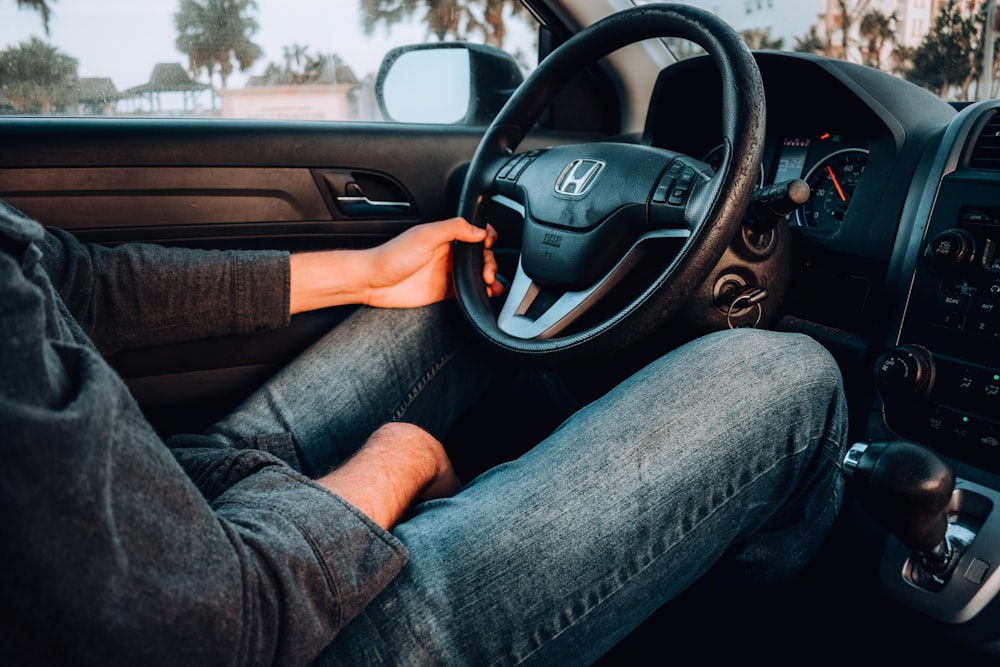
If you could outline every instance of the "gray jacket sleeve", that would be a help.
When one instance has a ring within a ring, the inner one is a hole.
[[[407,561],[403,545],[360,513],[268,452],[212,447],[213,441],[191,436],[182,449],[170,450],[144,418],[122,381],[90,344],[69,335],[68,314],[43,269],[43,252],[60,240],[44,239],[40,228],[0,207],[0,565],[0,588],[5,621],[0,624],[0,649],[11,664],[159,665],[164,664],[302,664],[314,658],[357,613],[392,580]],[[94,259],[77,259],[62,284],[103,285],[90,275]],[[159,327],[142,306],[126,308],[130,332]],[[254,327],[254,320],[230,321],[217,329]],[[220,288],[241,299],[228,280],[219,280]],[[108,307],[113,288],[108,293],[94,301]]]
[[[112,247],[81,243],[64,230],[49,229],[40,243],[45,270],[72,314],[105,356],[125,347],[142,347],[233,333],[238,334],[283,326],[289,322],[289,270],[288,253],[280,251],[226,251],[174,248],[135,243]]]

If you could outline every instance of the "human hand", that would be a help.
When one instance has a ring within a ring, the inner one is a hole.
[[[351,504],[385,529],[390,529],[402,520],[413,506],[423,501],[452,496],[460,487],[460,482],[441,443],[426,431],[412,424],[394,422],[386,424],[375,431],[357,453],[340,467],[316,481]]]
[[[483,280],[489,296],[499,295],[504,287],[497,279],[497,265],[492,249],[498,235],[490,225],[483,229],[472,225],[462,218],[452,219],[415,226],[387,242],[369,251],[371,264],[367,305],[379,307],[413,307],[441,301],[451,295],[452,241],[484,242]]]
[[[452,241],[484,243],[483,279],[487,293],[490,297],[502,294],[503,284],[497,280],[497,264],[492,249],[497,236],[493,227],[479,228],[458,217],[447,220],[417,225],[379,246],[364,250],[335,250],[292,254],[290,261],[290,288],[289,309],[292,314],[331,306],[362,303],[378,307],[417,307],[440,301],[451,295]]]

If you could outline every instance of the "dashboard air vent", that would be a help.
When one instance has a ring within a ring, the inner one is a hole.
[[[1000,170],[1000,114],[994,113],[984,127],[977,139],[970,158],[970,166],[977,169]]]

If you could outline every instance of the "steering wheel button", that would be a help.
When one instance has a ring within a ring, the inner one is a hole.
[[[516,180],[521,174],[531,161],[531,157],[525,157],[514,164],[512,170],[509,176],[509,180]]]

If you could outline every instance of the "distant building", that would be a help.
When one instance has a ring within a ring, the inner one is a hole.
[[[161,63],[154,66],[148,83],[127,89],[121,96],[122,101],[119,107],[119,114],[150,115],[156,116],[189,115],[202,111],[208,114],[213,114],[215,109],[215,95],[211,85],[198,82],[192,79],[180,63]]]
[[[237,89],[222,89],[221,94],[221,116],[228,118],[335,120],[349,120],[357,118],[357,111],[350,94],[357,84],[304,84],[302,85],[250,86]]]
[[[901,45],[909,47],[917,47],[934,26],[934,21],[939,9],[940,0],[909,0],[901,3],[902,9],[899,13],[899,27],[897,31],[897,39]]]
[[[96,77],[84,77],[77,80],[77,101],[78,107],[76,111],[81,115],[106,116],[114,115],[114,109],[121,96],[110,78]]]
[[[351,69],[337,59],[331,58],[306,72],[292,72],[273,65],[262,75],[251,77],[244,88],[221,90],[221,116],[228,118],[337,120],[370,120],[375,118],[375,104],[367,98],[372,94],[370,81],[359,82]]]
[[[834,55],[856,62],[863,62],[860,47],[862,40],[860,33],[860,22],[864,15],[875,10],[894,21],[896,45],[908,48],[914,48],[920,44],[933,27],[940,0],[847,0],[846,5],[849,12],[854,11],[848,35],[848,49],[844,54],[843,44],[842,13],[837,0],[825,0],[825,7],[821,17],[821,35],[830,41],[835,47]]]

